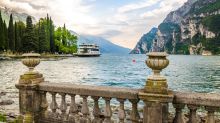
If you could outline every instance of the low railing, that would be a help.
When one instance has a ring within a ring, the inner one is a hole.
[[[47,105],[46,94],[46,93],[50,93],[52,100],[50,104],[50,115],[41,121],[41,122],[48,121],[53,122],[57,121],[62,122],[88,122],[99,123],[103,122],[107,123],[112,121],[112,110],[110,105],[110,101],[111,99],[115,99],[120,103],[120,107],[117,113],[118,113],[118,119],[119,120],[115,119],[114,120],[121,123],[126,121],[126,113],[124,107],[124,103],[126,100],[131,102],[132,106],[131,115],[129,119],[134,123],[137,123],[139,120],[139,116],[137,108],[137,104],[139,101],[138,94],[138,90],[122,88],[106,87],[95,86],[77,85],[65,83],[64,84],[56,83],[47,83],[47,82],[39,84],[39,89],[43,94],[43,100],[42,104]],[[93,114],[93,118],[91,118],[88,103],[88,97],[91,97],[94,103],[92,114]],[[76,98],[75,100],[76,95],[79,95],[83,100],[81,110],[78,109],[78,105],[76,103]],[[103,112],[102,114],[99,106],[99,102],[100,98],[101,98],[105,100],[105,106],[104,115]],[[60,106],[57,105],[56,96],[56,95],[60,95],[61,97],[61,101]],[[67,106],[66,95],[67,97],[67,95],[71,97],[71,101],[69,106]],[[61,113],[57,113],[59,109]],[[44,106],[46,112],[46,106],[45,107]],[[78,114],[82,114],[81,116]]]
[[[29,67],[29,71],[20,77],[19,83],[15,85],[19,90],[19,99],[20,113],[27,117],[29,116],[29,122],[42,123],[110,123],[114,122],[125,123],[166,123],[170,122],[175,123],[197,123],[202,122],[200,118],[197,118],[197,109],[203,108],[203,112],[207,111],[207,117],[203,122],[210,123],[215,123],[216,118],[214,112],[218,112],[220,105],[220,94],[193,93],[175,92],[167,89],[168,86],[165,77],[160,75],[160,71],[168,65],[168,61],[165,54],[158,53],[154,54],[149,54],[149,58],[146,62],[149,67],[153,69],[154,74],[148,78],[144,89],[137,89],[123,88],[99,86],[78,85],[67,83],[55,83],[45,82],[42,74],[33,71],[33,68],[40,62],[36,54],[32,56],[28,54],[26,59],[22,60],[24,64]],[[169,105],[173,105],[175,111],[169,114],[175,113],[173,117],[168,118],[169,112]],[[112,105],[111,101],[117,102],[117,106],[118,110],[112,110]],[[82,100],[82,104],[77,103],[78,99]],[[185,114],[189,114],[186,119]],[[28,118],[24,120],[26,122]]]
[[[197,112],[197,110],[202,108],[202,112],[205,113],[205,109],[207,111],[207,115],[205,121],[207,122],[205,123],[215,123],[215,121],[220,115],[215,115],[217,116],[216,119],[214,113],[220,111],[220,94],[215,94],[201,93],[197,93],[175,92],[174,95],[173,106],[175,107],[176,111],[175,117],[173,122],[176,123],[185,123],[186,121],[184,115],[183,109],[186,107],[190,110],[189,111],[188,123],[199,123],[203,121],[201,120],[205,120],[199,117],[198,116],[196,112]]]

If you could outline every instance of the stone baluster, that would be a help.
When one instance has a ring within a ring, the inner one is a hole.
[[[78,112],[78,108],[75,101],[75,95],[71,95],[71,101],[69,113],[70,115],[69,116],[69,120],[70,122],[74,122],[74,123],[78,121],[79,119]]]
[[[151,52],[146,55],[148,55],[148,59],[146,61],[147,66],[151,68],[153,72],[153,75],[148,76],[147,79],[145,86],[145,88],[141,91],[139,93],[139,98],[144,101],[145,104],[143,116],[143,122],[146,123],[168,123],[168,103],[172,102],[173,100],[174,95],[173,95],[172,91],[168,90],[168,86],[166,77],[160,74],[161,71],[168,66],[169,62],[170,61],[166,58],[167,56],[168,55],[164,52]]]
[[[215,123],[214,113],[216,109],[219,109],[216,107],[205,107],[208,112],[208,117],[207,115],[206,123]]]
[[[64,121],[66,121],[67,117],[66,110],[67,110],[67,106],[66,99],[65,100],[66,94],[64,93],[59,94],[61,95],[61,100],[60,109],[62,113],[61,114],[61,119]]]
[[[187,106],[190,110],[189,118],[188,123],[197,123],[198,122],[196,117],[196,113],[198,106],[192,105],[187,105]]]
[[[80,118],[80,123],[90,123],[91,121],[90,117],[89,116],[89,110],[87,102],[87,97],[89,97],[84,95],[80,97],[84,98],[83,99],[83,102],[81,112],[83,115],[81,119]]]
[[[137,102],[138,104],[139,100],[129,100],[132,104],[132,111],[130,117],[130,118],[132,122],[133,123],[138,123],[140,118],[137,107],[138,107]]]
[[[92,123],[102,123],[102,119],[100,118],[100,114],[101,114],[98,102],[99,98],[100,97],[93,96],[92,98],[94,101],[93,113],[94,119],[93,118]]]
[[[173,123],[184,123],[184,118],[182,113],[182,109],[186,106],[183,104],[173,104],[174,108],[175,106],[176,113],[174,118]]]
[[[46,97],[46,93],[48,92],[43,91],[39,92],[41,93],[41,105],[40,103],[41,111],[41,117],[46,118],[48,118],[48,113],[47,109],[48,107],[48,103]]]
[[[112,112],[111,108],[110,103],[111,98],[104,98],[106,106],[105,109],[105,113],[104,114],[105,116],[104,123],[112,123],[111,116],[112,116]]]
[[[56,112],[58,108],[58,105],[56,101],[56,93],[55,92],[51,92],[52,100],[51,105],[50,103],[50,108],[52,112],[52,117],[58,118],[57,117],[57,113]]]
[[[124,123],[124,121],[126,117],[125,111],[124,108],[124,103],[125,99],[118,99],[119,103],[120,101],[120,106],[118,114],[119,119],[119,123]]]

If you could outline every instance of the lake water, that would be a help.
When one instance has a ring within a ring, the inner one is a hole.
[[[112,86],[121,87],[138,88],[142,88],[145,84],[146,77],[151,74],[151,70],[145,65],[146,55],[120,55],[104,54],[100,57],[81,58],[77,57],[70,58],[54,61],[41,61],[40,65],[37,66],[36,70],[43,74],[46,81],[54,82],[58,82],[62,84],[62,82],[67,82],[77,84],[95,85]],[[183,91],[206,92],[213,92],[220,93],[220,56],[197,56],[175,55],[171,55],[167,57],[170,61],[169,66],[161,73],[167,77],[168,81],[169,88],[173,90]],[[28,69],[18,60],[11,61],[0,61],[0,92],[8,92],[8,94],[2,98],[6,99],[7,98],[15,100],[15,106],[2,106],[0,110],[6,109],[13,111],[16,106],[18,109],[18,90],[14,86],[18,81],[20,75],[24,73]]]

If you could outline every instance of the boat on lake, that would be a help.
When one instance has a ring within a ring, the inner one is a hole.
[[[80,45],[79,46],[77,53],[78,54],[74,54],[77,56],[82,57],[96,57],[101,55],[99,48],[99,46],[95,44],[84,44],[84,43]]]

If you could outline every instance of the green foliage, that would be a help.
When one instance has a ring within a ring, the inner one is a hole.
[[[4,27],[2,18],[1,14],[1,10],[0,13],[0,50],[3,50],[4,48],[4,30],[3,25]]]
[[[205,49],[210,51],[214,54],[218,54],[219,56],[220,52],[220,37],[215,37],[217,38],[207,39],[206,40],[203,46],[205,46]]]
[[[161,23],[159,26],[159,30],[163,33],[167,33],[172,34],[174,32],[180,32],[180,28],[179,25],[174,23],[169,22],[167,23]]]
[[[205,40],[206,40],[205,36],[203,36],[199,33],[198,33],[192,37],[192,44],[195,45],[196,45],[204,41]]]
[[[6,122],[6,116],[2,114],[0,114],[0,122]]]
[[[202,20],[202,24],[206,27],[211,31],[219,35],[220,33],[220,15],[211,15],[213,16],[209,16],[205,18]]]
[[[10,17],[8,30],[8,34],[9,44],[9,48],[11,51],[15,51],[15,40],[14,35],[15,37],[14,32],[14,30],[13,17],[11,13]]]
[[[49,30],[50,34],[50,50],[51,52],[55,52],[55,44],[54,35],[54,31],[55,25],[54,27],[53,22],[51,18],[50,19],[50,26]]]
[[[8,36],[8,31],[7,26],[5,20],[3,26],[4,24],[3,29],[4,37],[3,35],[4,46],[4,50],[5,50],[9,49],[9,45]]]
[[[194,8],[192,9],[194,9],[194,13],[197,14],[203,13],[212,12],[216,11],[220,9],[220,1],[218,0],[216,0],[216,2],[208,4],[203,5],[205,4],[201,3],[204,1],[203,0],[201,1],[201,0],[197,2],[201,2],[199,3],[196,4],[204,4],[200,6],[202,6],[202,7],[197,9],[196,7]]]
[[[189,51],[189,44],[185,43],[186,44],[182,43],[177,43],[176,46],[176,53],[179,54],[183,54],[187,55],[190,54]]]
[[[48,26],[47,24],[47,20],[42,18],[41,18],[38,24],[39,26],[38,25],[39,35],[39,51],[40,53],[45,52],[49,52],[50,50],[50,44],[48,34],[47,35],[48,31],[47,26]]]
[[[25,25],[22,21],[18,21],[17,23],[16,21],[16,24],[15,28],[16,26],[15,37],[16,37],[15,42],[15,48],[16,52],[20,52],[24,49],[22,49],[23,47],[22,43],[23,45],[23,37],[25,30]]]
[[[50,53],[60,52],[61,53],[72,53],[77,52],[77,36],[73,35],[67,30],[65,26],[61,28],[59,26],[55,32],[55,27],[52,20],[49,16],[48,14],[46,18],[41,18],[38,23],[34,24],[33,25],[31,16],[28,16],[26,20],[26,25],[21,21],[20,21],[13,23],[13,17],[11,14],[10,18],[9,25],[8,29],[6,23],[2,18],[1,13],[0,11],[0,51],[7,51],[7,50],[15,52],[30,52],[32,51],[41,53],[45,52]]]
[[[33,51],[37,52],[38,50],[38,46],[37,39],[36,35],[34,31],[34,27],[32,23],[32,19],[29,15],[26,20],[26,27],[24,35],[23,48],[24,52],[29,52]]]
[[[198,33],[194,36],[193,36],[192,40],[192,44],[197,45],[198,43],[202,43],[202,46],[206,48],[204,49],[210,51],[214,54],[220,54],[220,38],[219,36],[215,38],[207,38],[204,36],[203,36],[199,33]]]
[[[65,24],[64,27],[58,27],[57,30],[56,29],[54,36],[55,34],[55,44],[57,48],[58,51],[64,53],[73,53],[77,52],[77,36],[73,35],[67,30],[66,29]]]

